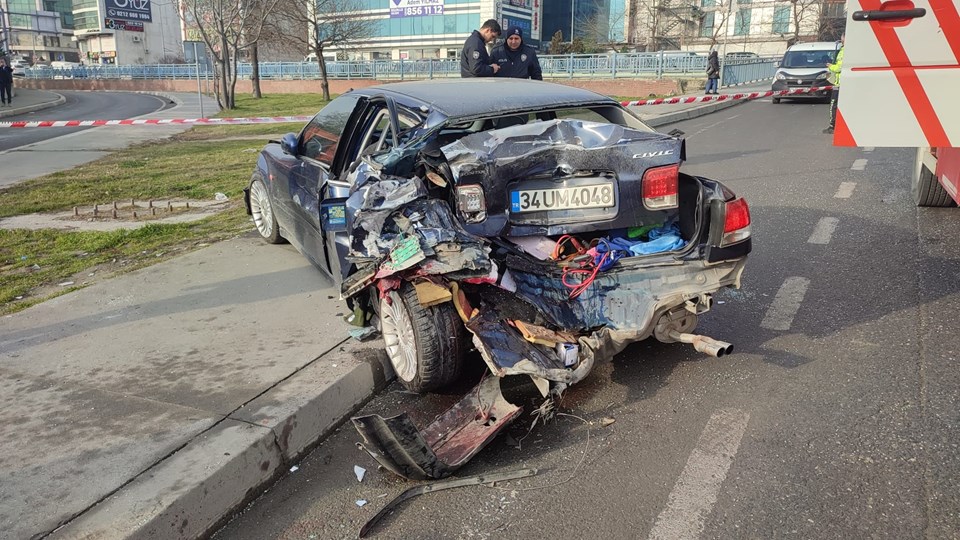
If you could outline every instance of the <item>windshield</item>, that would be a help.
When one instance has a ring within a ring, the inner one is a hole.
[[[827,63],[834,63],[837,52],[836,50],[809,50],[805,51],[789,51],[784,55],[782,66],[784,68],[825,68]]]

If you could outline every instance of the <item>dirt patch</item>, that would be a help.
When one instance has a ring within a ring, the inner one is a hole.
[[[71,211],[53,213],[29,214],[0,219],[0,229],[51,229],[81,231],[109,231],[121,229],[135,229],[151,223],[186,223],[200,220],[230,208],[230,201],[224,197],[222,200],[206,201],[194,201],[178,199],[141,201],[137,200],[113,201],[109,203],[86,207],[76,207]]]

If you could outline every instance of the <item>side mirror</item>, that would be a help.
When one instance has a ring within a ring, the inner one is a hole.
[[[296,134],[292,133],[286,133],[282,138],[280,143],[282,151],[286,154],[297,156],[298,139]]]

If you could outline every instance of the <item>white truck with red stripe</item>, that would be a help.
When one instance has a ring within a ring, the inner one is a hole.
[[[960,202],[960,56],[960,0],[848,0],[845,49],[834,143],[841,146],[882,147],[918,147],[913,182],[914,199],[921,206],[948,206]]]

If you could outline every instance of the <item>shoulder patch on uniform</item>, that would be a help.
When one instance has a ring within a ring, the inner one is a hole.
[[[480,55],[479,51],[473,51],[472,54],[473,59],[477,60],[478,58],[479,60]]]
[[[521,61],[527,61],[527,57],[528,58],[526,54],[522,54],[520,58],[521,58]]]

